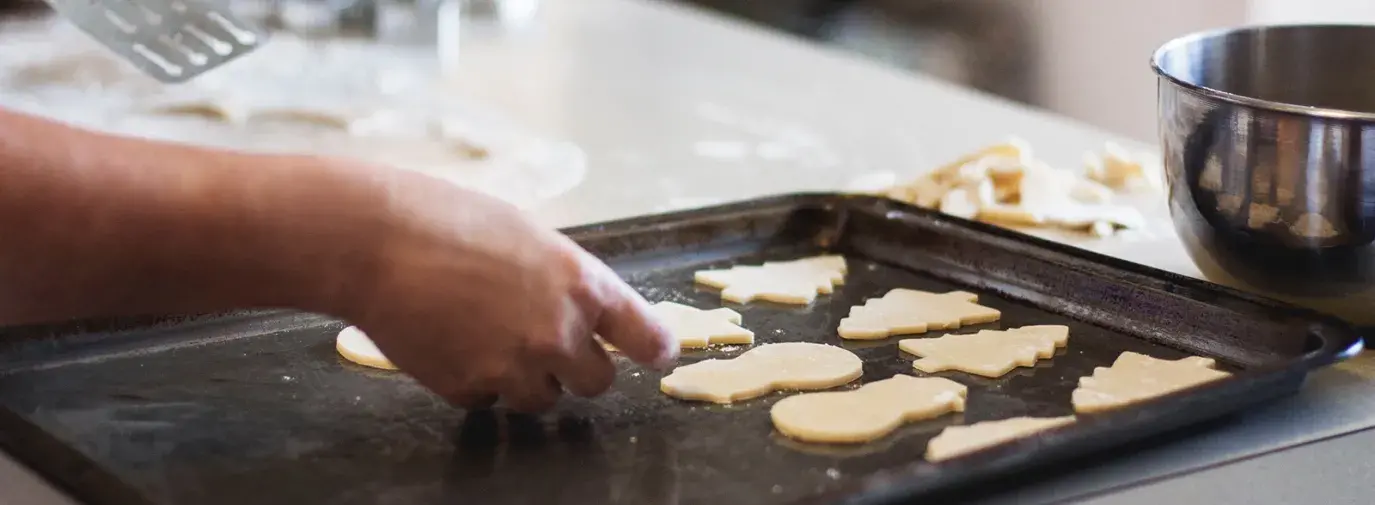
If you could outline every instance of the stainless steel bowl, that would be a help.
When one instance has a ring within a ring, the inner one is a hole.
[[[1375,129],[1375,26],[1335,25],[1298,25],[1241,28],[1195,34],[1168,42],[1155,53],[1152,63],[1158,76],[1160,129],[1173,223],[1195,263],[1210,280],[1253,290],[1335,314],[1358,324],[1375,324]]]

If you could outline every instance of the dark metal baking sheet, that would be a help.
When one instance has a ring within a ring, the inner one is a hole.
[[[1073,459],[1198,423],[1298,389],[1306,373],[1359,350],[1362,341],[1344,323],[1193,280],[879,199],[830,195],[794,195],[568,230],[583,245],[607,260],[647,297],[712,308],[721,305],[717,292],[692,285],[692,270],[830,251],[846,254],[851,266],[846,285],[806,308],[761,303],[735,307],[762,341],[813,341],[845,345],[865,359],[864,382],[913,371],[892,340],[842,343],[834,328],[851,306],[896,287],[979,292],[982,303],[1003,310],[1003,320],[958,331],[1039,324],[1070,325],[1071,344],[1053,359],[995,380],[954,373],[939,374],[970,386],[967,412],[907,426],[880,441],[860,446],[819,446],[792,442],[773,433],[766,413],[780,394],[724,406],[676,401],[657,392],[658,375],[623,362],[613,391],[594,400],[565,398],[553,414],[536,418],[454,410],[398,374],[369,370],[343,362],[333,351],[332,336],[343,324],[325,317],[287,312],[244,313],[163,320],[111,321],[0,330],[0,445],[86,502],[103,505],[566,503],[573,504],[895,503],[961,497],[985,481],[1033,469],[1041,472]],[[1069,395],[1077,380],[1127,349],[1169,359],[1194,354],[1217,358],[1235,378],[1119,412],[1087,417],[1064,429],[940,465],[922,462],[925,443],[944,426],[1024,415],[1070,415]],[[715,350],[686,354],[683,363],[728,353]]]

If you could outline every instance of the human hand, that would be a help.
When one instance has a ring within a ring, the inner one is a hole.
[[[506,202],[416,174],[390,173],[387,229],[371,248],[373,254],[365,280],[353,285],[342,315],[367,333],[394,364],[425,386],[461,407],[487,407],[499,396],[510,409],[531,412],[549,409],[565,389],[581,397],[598,395],[611,386],[616,372],[608,354],[593,337],[594,332],[635,362],[661,367],[672,363],[678,353],[678,343],[648,312],[648,303],[599,260],[556,231],[539,226]]]

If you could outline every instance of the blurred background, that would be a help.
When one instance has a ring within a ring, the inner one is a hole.
[[[1127,137],[1155,142],[1155,82],[1147,63],[1153,50],[1165,40],[1193,31],[1236,24],[1314,22],[1375,23],[1375,0],[775,0],[644,0],[696,5],[746,22],[1031,105],[1055,111]],[[347,11],[372,0],[232,0],[241,3],[279,2],[326,5]],[[575,0],[461,0],[472,5],[527,4]],[[0,8],[23,6],[42,8],[40,0],[0,0]],[[440,0],[387,0],[391,2],[423,2]]]
[[[1155,81],[1148,64],[1151,52],[1163,42],[1191,31],[1239,24],[1316,22],[1375,23],[1375,0],[776,0],[670,0],[695,4],[821,43],[1063,114],[1138,140],[1155,142]]]

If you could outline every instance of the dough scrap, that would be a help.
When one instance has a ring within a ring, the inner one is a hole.
[[[758,266],[739,266],[718,270],[706,270],[695,272],[694,279],[697,283],[721,289],[722,300],[738,303],[747,303],[754,300],[765,300],[779,303],[805,305],[813,302],[818,294],[831,294],[835,286],[843,284],[847,266],[843,255],[824,255],[789,261],[766,262]]]
[[[1038,360],[1052,358],[1057,348],[1066,346],[1070,328],[1059,325],[1035,325],[1001,331],[995,330],[984,330],[974,334],[956,334],[924,339],[907,339],[899,342],[899,350],[922,357],[913,363],[914,369],[928,373],[955,370],[991,378],[996,378],[1004,375],[1016,368],[1033,366]]]
[[[1131,405],[1181,390],[1228,377],[1230,373],[1215,369],[1216,363],[1214,359],[1194,356],[1176,360],[1164,360],[1132,352],[1122,352],[1111,367],[1096,367],[1092,375],[1080,378],[1078,387],[1072,392],[1072,403],[1076,413],[1095,413]]]
[[[1007,226],[1052,227],[1083,231],[1098,237],[1111,236],[1117,228],[1134,229],[1146,226],[1144,216],[1134,207],[1112,204],[1116,190],[1126,190],[1138,185],[1138,180],[1155,182],[1145,175],[1140,162],[1131,159],[1122,149],[1110,144],[1103,156],[1086,156],[1090,166],[1087,176],[1052,167],[1034,158],[1031,150],[1024,140],[1014,138],[1006,142],[987,147],[922,175],[907,183],[895,185],[880,193],[890,198],[958,217]]]
[[[850,351],[831,345],[797,342],[760,345],[732,359],[711,359],[678,367],[661,380],[660,389],[668,395],[681,399],[707,401],[724,404],[760,396],[776,390],[819,390],[846,384],[858,378],[862,373],[862,361]]]
[[[932,418],[952,412],[963,412],[965,405],[967,387],[945,378],[920,378],[904,375],[897,375],[891,378],[874,382],[849,391],[810,393],[785,398],[774,405],[770,413],[774,426],[783,434],[799,441],[827,443],[862,443],[882,438],[905,423]]]
[[[1161,184],[1159,179],[1148,174],[1142,160],[1146,156],[1135,156],[1122,146],[1109,142],[1104,145],[1101,153],[1086,153],[1084,158],[1087,178],[1119,191],[1133,191],[1143,189],[1159,191]]]
[[[321,128],[346,132],[351,131],[354,120],[346,115],[324,110],[315,110],[307,108],[262,108],[251,112],[247,118],[247,122],[273,122],[294,123]]]
[[[148,109],[149,113],[158,115],[195,117],[214,122],[229,124],[240,124],[246,121],[249,115],[239,106],[229,101],[207,100],[172,101],[162,104],[153,106]]]
[[[1047,418],[1019,417],[1000,420],[981,422],[969,425],[947,427],[928,443],[925,456],[928,461],[937,462],[964,455],[1014,440],[1028,437],[1039,432],[1070,424],[1076,420],[1073,416]]]
[[[1137,229],[1145,226],[1144,216],[1135,208],[1110,203],[1113,193],[1111,189],[1096,182],[1081,178],[1072,173],[1036,162],[1026,166],[1018,185],[1016,202],[999,202],[980,210],[978,219],[988,222],[1027,226],[1051,226],[1080,230],[1089,230],[1095,223],[1106,222],[1117,228]]]
[[[704,310],[672,302],[660,302],[651,306],[650,310],[678,340],[682,348],[702,348],[714,344],[754,344],[754,332],[739,326],[743,319],[739,313],[727,308]]]
[[[372,340],[361,330],[353,326],[349,326],[340,331],[336,338],[336,351],[347,360],[357,364],[373,368],[388,370],[394,370],[398,369],[376,346]]]
[[[959,328],[964,325],[992,322],[1000,319],[1000,311],[977,304],[978,296],[972,293],[957,291],[940,294],[900,288],[890,291],[881,298],[871,298],[862,305],[852,307],[847,317],[841,320],[838,329],[839,336],[846,339],[875,340],[895,335],[916,334],[934,330]]]

